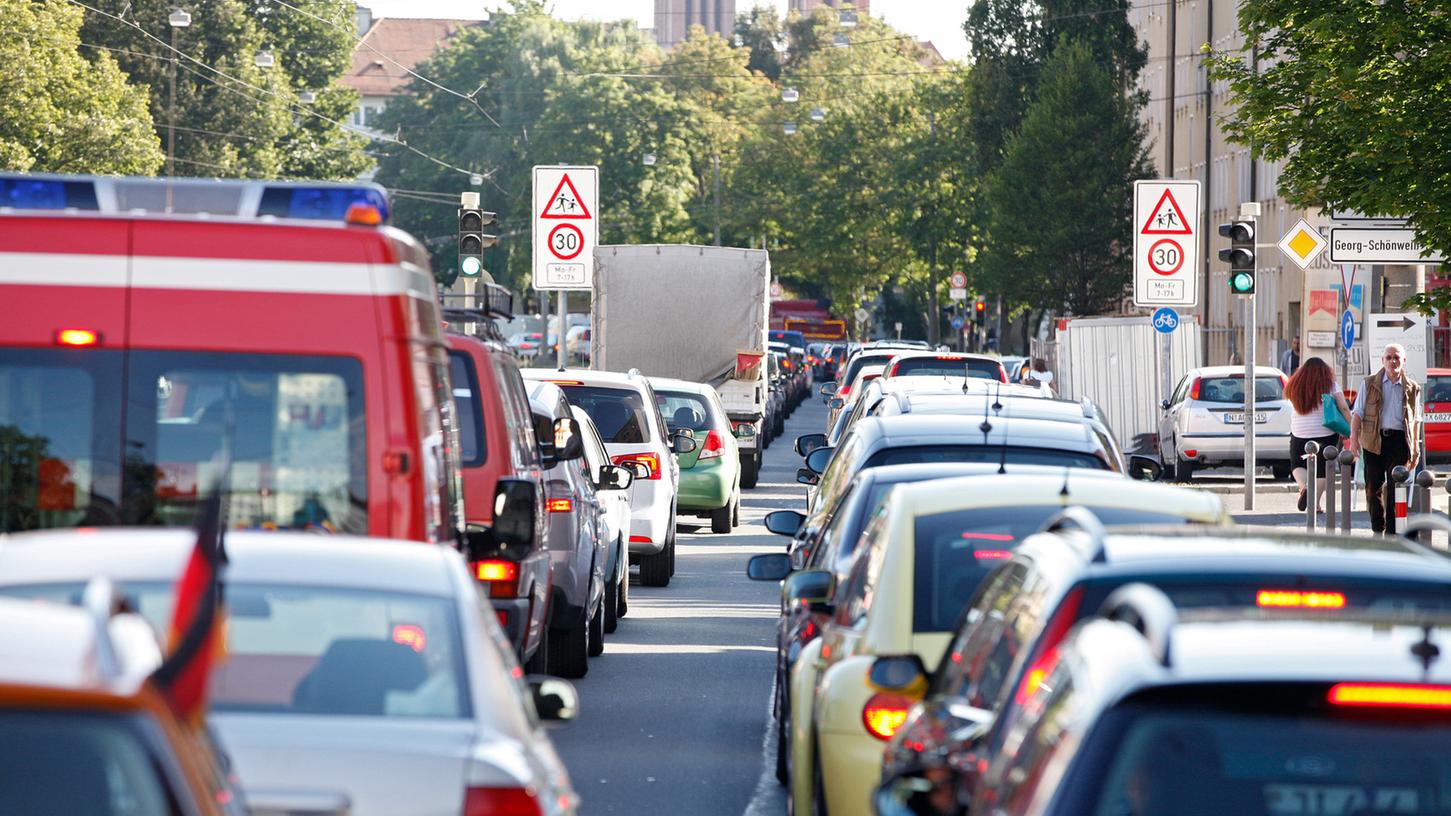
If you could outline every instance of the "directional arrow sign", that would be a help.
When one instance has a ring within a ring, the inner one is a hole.
[[[1404,365],[1405,371],[1414,381],[1424,384],[1427,370],[1428,342],[1427,317],[1418,314],[1408,313],[1370,314],[1367,322],[1366,353],[1369,372],[1377,371],[1382,364],[1381,359],[1386,345],[1393,342],[1401,344],[1406,350]]]
[[[1404,332],[1409,330],[1416,325],[1416,321],[1412,320],[1409,316],[1403,314],[1390,317],[1377,317],[1375,321],[1377,328],[1389,328],[1393,329],[1399,327],[1400,331]]]

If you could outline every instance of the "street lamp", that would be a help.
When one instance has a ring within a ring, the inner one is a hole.
[[[274,56],[270,50],[265,49],[257,51],[254,60],[256,67],[263,69],[272,68],[275,64]]]
[[[820,122],[825,121],[826,113],[822,107],[814,107],[810,114],[811,121]]]
[[[167,172],[168,178],[174,177],[175,97],[177,68],[177,29],[188,27],[191,23],[191,15],[182,8],[173,8],[168,17],[170,29],[170,70],[167,143]],[[167,211],[171,212],[171,188],[168,184],[167,193]]]

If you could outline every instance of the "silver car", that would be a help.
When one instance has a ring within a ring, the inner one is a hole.
[[[1242,465],[1244,457],[1244,366],[1217,366],[1192,369],[1183,376],[1168,399],[1163,402],[1158,438],[1159,451],[1166,475],[1187,483],[1199,468]],[[1291,474],[1289,443],[1292,408],[1284,393],[1287,378],[1279,369],[1258,365],[1255,370],[1255,440],[1257,465],[1271,467],[1276,479],[1288,480]]]
[[[579,801],[541,722],[571,719],[578,704],[572,686],[552,678],[525,679],[511,648],[457,552],[415,542],[278,532],[234,532],[226,536],[227,655],[212,674],[210,723],[230,756],[254,813],[445,816],[499,812],[531,802],[541,814],[574,814]],[[161,633],[169,628],[173,587],[195,546],[195,533],[182,529],[47,531],[0,536],[0,594],[76,603],[89,578],[100,574],[119,583],[132,604]]]

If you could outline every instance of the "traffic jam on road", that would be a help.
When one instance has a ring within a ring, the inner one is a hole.
[[[845,321],[775,306],[766,249],[595,244],[593,230],[563,218],[591,249],[593,265],[553,270],[589,291],[587,325],[524,315],[508,290],[491,282],[440,293],[423,245],[389,224],[389,194],[370,184],[29,175],[0,173],[0,699],[0,812],[22,814],[544,814],[726,811],[688,786],[670,808],[631,803],[630,779],[652,784],[671,769],[631,767],[636,752],[676,718],[712,723],[730,695],[697,692],[684,670],[741,658],[770,701],[757,720],[709,726],[765,747],[719,760],[751,813],[910,814],[1444,814],[1451,811],[1451,669],[1441,655],[1451,621],[1451,559],[1415,537],[1340,535],[1237,525],[1218,493],[1169,483],[1242,456],[1244,370],[1189,368],[1163,405],[1155,457],[1126,444],[1099,402],[1060,397],[1043,365],[904,339],[849,339]],[[1294,383],[1263,365],[1252,376],[1263,463],[1286,479]],[[1432,369],[1424,397],[1428,437],[1444,436],[1448,372]],[[621,714],[631,725],[570,742],[594,708]],[[589,200],[586,181],[553,167],[545,186]],[[684,763],[718,749],[707,741],[653,746]],[[699,598],[717,583],[744,599],[710,606]],[[611,675],[611,655],[654,659]],[[699,643],[706,617],[730,642]],[[791,451],[767,449],[792,429]]]

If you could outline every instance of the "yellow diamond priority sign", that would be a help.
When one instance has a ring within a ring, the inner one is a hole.
[[[1283,254],[1303,270],[1308,268],[1313,261],[1327,246],[1326,240],[1302,217],[1280,241],[1278,246]]]

